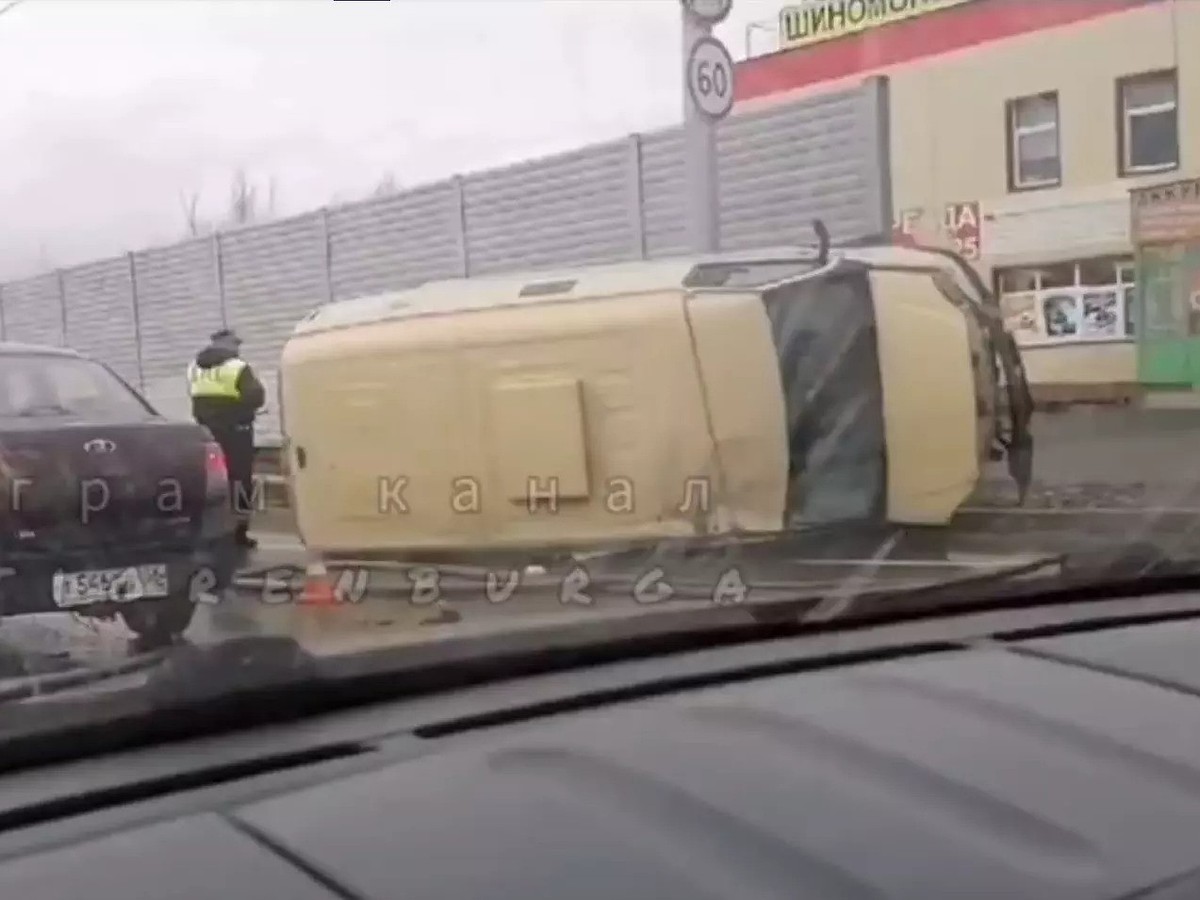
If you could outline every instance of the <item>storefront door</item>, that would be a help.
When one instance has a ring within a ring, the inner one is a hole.
[[[1131,197],[1131,232],[1137,251],[1138,368],[1140,381],[1148,387],[1200,390],[1200,178],[1135,190]]]
[[[1191,346],[1189,319],[1183,288],[1186,252],[1182,244],[1139,248],[1137,260],[1138,309],[1139,381],[1148,386],[1188,386],[1192,383]]]

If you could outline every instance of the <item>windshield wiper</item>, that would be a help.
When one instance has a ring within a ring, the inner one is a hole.
[[[99,666],[80,665],[58,671],[43,674],[33,674],[3,679],[0,683],[0,705],[51,695],[112,680],[146,670],[160,664],[167,657],[163,651],[154,651],[149,653],[135,655],[117,662]]]
[[[1200,589],[1200,557],[1171,557],[1162,547],[1148,543],[1132,543],[1120,548],[1106,548],[1052,555],[1023,564],[912,587],[870,589],[813,607],[810,602],[791,602],[790,617],[799,624],[823,622],[853,626],[1012,608],[1095,601]],[[760,621],[778,621],[787,614],[788,600],[777,604],[761,604],[751,608]]]

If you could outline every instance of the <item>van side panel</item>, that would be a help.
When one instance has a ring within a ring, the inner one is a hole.
[[[715,440],[717,470],[711,488],[714,518],[720,530],[776,531],[783,527],[788,483],[788,452],[785,408],[770,325],[759,294],[696,294],[688,300],[688,314],[703,387],[707,398],[710,423]]]
[[[922,272],[875,270],[871,274],[884,407],[888,483],[887,520],[899,524],[944,524],[974,490],[981,471],[977,430],[976,389],[971,354],[971,340],[966,319],[937,289],[930,275]]]
[[[448,320],[431,318],[398,324],[355,327],[294,338],[284,346],[279,379],[286,420],[289,466],[298,528],[313,549],[365,541],[367,546],[392,527],[403,533],[415,519],[434,534],[448,531],[455,523],[449,496],[450,473],[469,470],[473,462],[462,432],[462,417],[453,398],[446,394],[459,376],[454,329],[446,327]]]
[[[474,551],[581,545],[693,534],[692,512],[680,509],[687,478],[705,476],[712,451],[681,291],[654,295],[512,307],[384,322],[292,338],[284,351],[282,374],[290,443],[305,449],[306,469],[293,468],[299,525],[313,550],[328,552],[429,550]],[[396,508],[379,478],[407,478],[403,495],[408,511]]]

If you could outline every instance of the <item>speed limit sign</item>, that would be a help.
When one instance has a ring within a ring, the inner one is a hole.
[[[730,112],[733,102],[734,65],[730,54],[721,42],[709,36],[698,39],[690,51],[687,68],[688,89],[693,103],[702,114],[714,120],[722,119]]]

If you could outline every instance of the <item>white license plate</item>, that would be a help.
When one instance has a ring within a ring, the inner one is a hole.
[[[53,597],[57,607],[66,608],[104,602],[128,602],[141,599],[165,597],[169,594],[167,568],[166,564],[150,564],[123,568],[54,573],[52,585]]]

